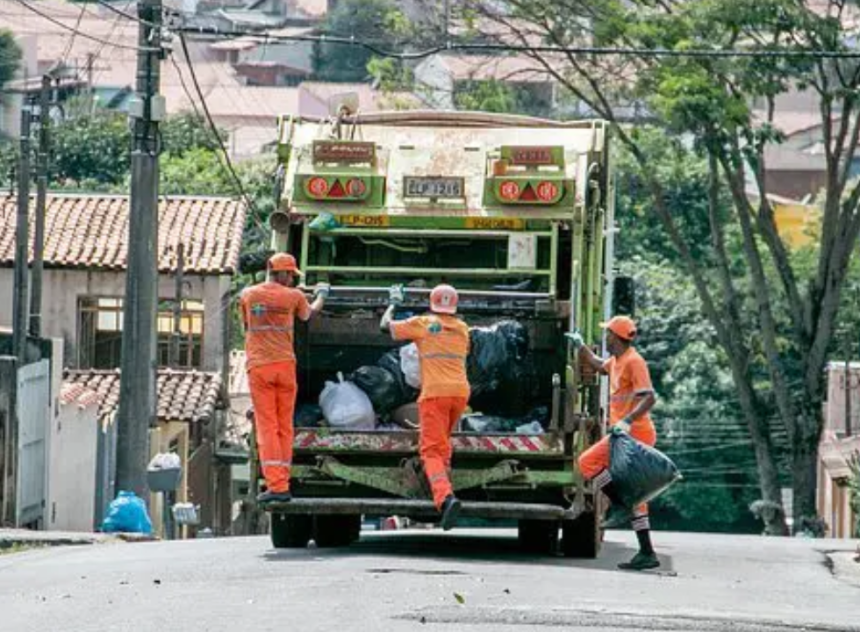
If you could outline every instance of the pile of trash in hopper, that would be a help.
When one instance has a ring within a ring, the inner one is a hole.
[[[541,434],[549,425],[549,412],[546,406],[529,410],[522,407],[532,399],[535,371],[529,352],[528,330],[521,323],[507,320],[485,327],[470,328],[471,347],[467,362],[467,373],[471,389],[469,408],[460,423],[460,430],[487,433]],[[410,430],[418,428],[418,397],[421,385],[420,362],[415,343],[387,351],[374,365],[359,367],[348,375],[338,374],[335,380],[327,382],[319,397],[319,406],[306,404],[297,409],[294,424],[298,427],[326,426],[346,430]]]

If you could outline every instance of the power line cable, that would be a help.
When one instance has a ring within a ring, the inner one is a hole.
[[[602,56],[631,56],[655,58],[663,57],[676,58],[717,58],[736,59],[741,58],[764,59],[798,58],[803,59],[860,59],[860,50],[805,50],[783,49],[759,50],[711,50],[699,49],[679,50],[659,48],[569,46],[537,46],[502,44],[447,43],[416,51],[402,52],[386,49],[375,43],[355,38],[324,34],[317,35],[281,34],[267,32],[265,36],[276,41],[300,41],[324,44],[336,44],[363,48],[379,56],[408,61],[420,60],[443,52],[460,51],[485,52],[510,52]],[[239,30],[222,30],[215,27],[202,27],[182,27],[178,29],[181,33],[214,35],[227,38],[250,37],[262,37],[264,33]]]
[[[57,26],[65,30],[84,38],[95,42],[120,48],[140,52],[152,53],[159,49],[149,47],[145,48],[134,46],[108,42],[104,39],[93,36],[86,33],[77,28],[71,27],[56,19],[33,6],[25,0],[15,0],[20,4],[25,7],[30,11]]]
[[[258,219],[260,215],[252,199],[247,193],[241,180],[237,174],[221,137],[213,120],[201,88],[192,62],[184,33],[180,32],[179,37],[182,49],[191,77],[194,86],[207,121],[212,132],[222,152],[227,167],[231,175],[237,186],[238,190],[248,206],[249,209]]]
[[[81,5],[81,9],[78,15],[74,30],[70,37],[62,57],[62,64],[64,67],[73,47],[76,36],[78,34],[81,22],[86,9],[86,3],[82,2]]]

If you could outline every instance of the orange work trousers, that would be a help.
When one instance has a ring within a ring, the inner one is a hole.
[[[271,491],[279,493],[288,491],[293,451],[294,428],[293,421],[297,393],[296,362],[287,361],[254,367],[249,372],[249,384],[254,413],[258,453],[267,488]]]
[[[600,472],[609,468],[610,464],[610,436],[607,435],[580,455],[578,462],[580,471],[586,479],[590,480],[597,476]],[[651,422],[634,422],[631,426],[630,435],[637,440],[649,446],[654,446],[657,438],[655,428]],[[648,516],[648,506],[643,503],[634,509],[634,517]]]
[[[432,491],[433,501],[437,509],[441,508],[445,498],[453,492],[448,473],[451,464],[452,448],[450,438],[456,424],[467,407],[467,399],[462,397],[429,398],[419,402],[420,428],[420,436],[419,453],[423,467]]]

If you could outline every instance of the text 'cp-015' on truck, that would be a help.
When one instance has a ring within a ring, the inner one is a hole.
[[[394,112],[326,120],[283,117],[279,131],[282,193],[279,208],[272,218],[274,248],[296,254],[308,287],[320,281],[333,285],[324,313],[296,331],[300,403],[315,403],[327,379],[374,363],[395,344],[378,329],[390,284],[406,283],[406,301],[401,313],[426,312],[430,288],[445,281],[460,291],[459,313],[471,328],[512,319],[526,331],[526,344],[514,361],[523,365],[516,382],[484,394],[473,386],[472,410],[484,412],[489,408],[513,416],[542,406],[547,411],[540,434],[482,431],[463,423],[453,436],[452,486],[462,502],[461,523],[473,519],[517,521],[521,543],[533,552],[552,552],[559,546],[566,556],[594,557],[600,546],[597,498],[576,470],[575,457],[602,435],[599,380],[579,367],[564,342],[564,333],[577,327],[589,341],[599,338],[599,323],[607,315],[612,284],[612,205],[608,128],[603,121],[558,122],[514,116],[456,112]],[[275,547],[305,546],[311,538],[320,546],[347,545],[358,537],[362,516],[402,516],[427,521],[437,519],[417,458],[418,434],[415,430],[346,431],[321,426],[296,428],[290,502],[272,506],[272,539]],[[322,212],[338,220],[321,230],[310,224]]]

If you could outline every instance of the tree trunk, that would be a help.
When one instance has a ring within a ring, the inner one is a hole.
[[[792,473],[794,532],[798,531],[802,525],[802,519],[814,520],[817,515],[817,476],[818,448],[817,441],[807,437],[798,437],[792,447]]]

